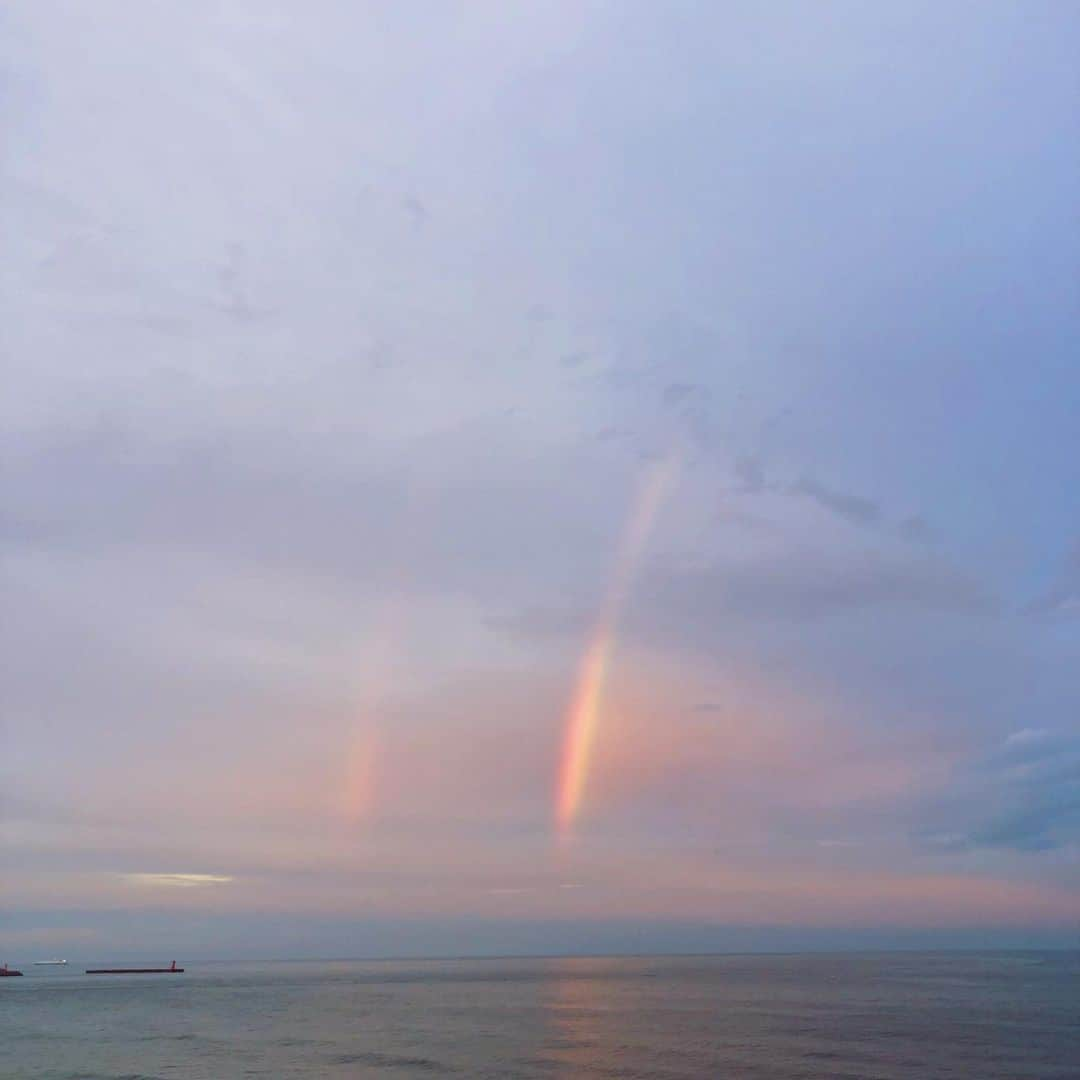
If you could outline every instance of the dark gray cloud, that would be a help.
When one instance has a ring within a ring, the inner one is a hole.
[[[1058,618],[1080,618],[1080,541],[1076,542],[1054,587],[1026,607],[1029,614]]]
[[[764,491],[766,479],[764,468],[759,459],[753,456],[739,456],[735,462],[735,470],[740,486],[740,493],[747,494],[756,494]]]
[[[791,489],[792,493],[810,498],[824,508],[854,523],[866,525],[876,524],[881,519],[881,508],[877,502],[862,496],[837,491],[822,484],[808,476],[803,476]]]
[[[702,393],[701,387],[686,383],[670,383],[663,389],[663,399],[666,405],[673,406],[683,406],[696,396]]]
[[[742,454],[735,457],[734,468],[737,480],[736,493],[741,495],[780,494],[809,499],[821,508],[845,521],[858,526],[876,526],[883,522],[885,514],[879,502],[864,496],[839,491],[805,474],[795,483],[785,487],[775,482],[770,483],[762,460],[754,454]],[[911,516],[902,520],[897,527],[898,534],[911,541],[925,541],[933,534],[929,525],[922,516]]]
[[[561,640],[569,636],[581,636],[589,626],[589,614],[580,610],[566,610],[531,607],[516,613],[490,616],[485,619],[486,624],[499,633],[530,641],[546,639]]]
[[[721,563],[697,570],[656,569],[643,586],[644,602],[669,618],[684,618],[697,623],[734,616],[757,619],[804,620],[863,610],[912,611],[985,615],[995,611],[994,598],[975,580],[943,562],[927,558],[906,558],[870,552],[852,553],[842,557],[810,552],[794,552],[776,560],[762,559],[747,563]]]
[[[898,525],[898,532],[904,538],[915,543],[925,543],[931,541],[935,535],[932,525],[921,515],[912,515],[901,520]]]
[[[540,585],[535,573],[543,563],[557,574],[588,568],[581,555],[591,545],[595,561],[604,558],[605,527],[576,511],[594,499],[583,480],[600,462],[583,456],[568,483],[566,468],[515,439],[510,425],[482,423],[402,446],[389,463],[358,450],[353,439],[299,438],[284,432],[215,435],[193,432],[180,439],[165,439],[130,427],[112,425],[6,440],[6,542],[50,550],[98,554],[129,549],[204,552],[233,565],[252,561],[339,578],[343,583],[379,580],[389,566],[408,558],[413,585],[451,591],[477,588],[494,596],[531,579],[527,592]],[[489,456],[485,449],[493,436],[502,440],[502,454]],[[607,497],[613,518],[622,508],[612,494]],[[497,586],[500,562],[509,572]]]
[[[414,196],[405,196],[402,200],[402,207],[413,219],[416,224],[421,225],[425,223],[429,216],[428,210],[420,200]]]
[[[1035,852],[1080,845],[1080,736],[1066,731],[1024,729],[1008,737],[1002,745],[966,769],[956,780],[961,792],[949,812],[954,826],[934,829],[924,837],[932,849],[962,851],[983,848]]]

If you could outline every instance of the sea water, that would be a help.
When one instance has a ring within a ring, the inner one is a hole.
[[[187,962],[184,975],[86,976],[80,969],[25,969],[25,978],[0,980],[0,1076],[17,1078],[278,1078],[366,1077],[617,1078],[735,1078],[1004,1080],[1080,1078],[1080,953],[756,955],[668,958],[505,959],[389,962],[291,962],[239,965]]]

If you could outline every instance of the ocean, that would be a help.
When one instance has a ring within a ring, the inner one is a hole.
[[[1080,1079],[1080,953],[894,953],[412,961],[284,962],[259,964],[187,963],[184,975],[86,976],[78,969],[24,968],[25,978],[0,980],[0,1076],[41,1080],[85,1080],[386,1077],[555,1078],[709,1078],[831,1080]]]

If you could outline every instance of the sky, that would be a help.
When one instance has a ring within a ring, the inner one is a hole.
[[[934,3],[354,2],[98,3],[14,0],[0,10],[0,155],[4,693],[0,740],[0,949],[7,955],[382,955],[1080,943],[1080,120],[1080,12],[1063,2]]]

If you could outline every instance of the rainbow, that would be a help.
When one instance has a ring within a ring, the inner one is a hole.
[[[580,662],[573,693],[565,715],[564,734],[555,794],[556,826],[561,836],[568,836],[580,813],[597,731],[604,689],[615,646],[617,624],[654,523],[655,517],[673,476],[675,459],[670,456],[652,464],[645,470],[616,557],[608,589]]]
[[[408,613],[404,575],[399,571],[391,581],[392,590],[384,602],[366,646],[361,692],[356,703],[357,716],[347,735],[345,745],[335,761],[342,774],[342,788],[336,797],[336,807],[344,821],[351,825],[359,825],[373,820],[380,789],[379,774],[384,742],[384,714],[387,697],[400,672],[400,666],[406,654]]]
[[[374,812],[377,793],[376,785],[379,744],[379,730],[372,722],[372,726],[354,733],[346,749],[345,760],[345,785],[341,803],[342,814],[347,824],[358,825],[370,820]]]
[[[383,714],[389,690],[394,683],[405,650],[407,610],[404,589],[394,590],[385,602],[366,650],[363,691],[357,704],[357,718],[348,736],[340,761],[344,768],[344,788],[339,800],[339,807],[346,822],[355,825],[372,819],[379,790],[378,775],[383,738]]]

